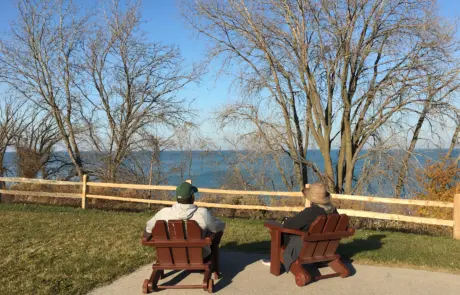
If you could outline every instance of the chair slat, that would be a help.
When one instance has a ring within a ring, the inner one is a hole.
[[[320,216],[312,223],[310,227],[308,232],[314,234],[318,233],[322,233],[322,231],[326,221],[326,217],[324,216]],[[305,242],[300,256],[303,257],[311,257],[315,250],[317,245],[317,242]]]
[[[195,221],[190,220],[186,222],[187,234],[188,241],[189,240],[202,240],[202,231],[196,221]],[[191,265],[198,264],[196,265],[204,263],[203,262],[203,257],[202,248],[190,247],[188,249],[188,257]]]
[[[162,240],[160,241],[168,240],[166,222],[162,220],[161,221],[157,221],[152,231],[152,239],[155,240]],[[171,249],[169,248],[158,248],[157,251],[157,259],[160,264],[168,264],[170,265],[174,264],[171,253]]]
[[[355,230],[347,227],[349,219],[346,215],[332,214],[327,216],[319,216],[311,225],[307,234],[303,233],[296,235],[303,238],[302,250],[300,255],[290,267],[289,271],[295,276],[297,285],[301,287],[306,285],[314,279],[322,279],[339,276],[343,278],[350,276],[350,269],[340,260],[341,256],[335,253],[341,238],[353,236]],[[286,250],[286,245],[280,245],[279,238],[282,232],[281,228],[271,223],[265,223],[264,225],[269,228],[272,237],[271,246],[270,272],[277,277],[280,273],[280,263],[285,263],[284,259],[284,253]],[[317,262],[327,262],[329,267],[333,270],[333,274],[314,276],[301,265],[306,264],[319,263]]]
[[[322,231],[322,233],[329,233],[334,232],[340,219],[340,215],[336,214],[332,214],[334,215],[329,215],[327,216],[327,220],[324,227]],[[329,242],[327,239],[326,241],[322,241],[318,242],[315,250],[313,254],[313,258],[314,257],[324,256],[324,254],[328,246]]]
[[[349,222],[349,217],[346,215],[340,215],[340,219],[335,230],[335,232],[345,231],[347,229]],[[325,255],[332,255],[336,252],[339,245],[341,239],[337,239],[335,240],[331,240],[328,245],[324,254]]]
[[[219,274],[219,267],[218,263],[219,251],[218,243],[222,233],[213,234],[213,239],[203,237],[201,227],[194,221],[171,220],[167,223],[163,220],[157,221],[152,232],[152,239],[148,240],[145,234],[142,240],[143,245],[155,247],[157,252],[157,261],[152,266],[152,273],[149,279],[144,281],[142,288],[144,294],[161,289],[165,289],[169,288],[174,289],[184,288],[188,289],[192,288],[201,289],[212,293],[214,283],[210,276]],[[160,285],[158,284],[159,280],[164,274],[164,270],[177,270],[181,271],[196,270],[204,271],[203,281],[198,285],[176,285],[178,276],[167,282]],[[213,251],[207,261],[203,261],[202,250],[204,246],[209,246],[213,245]]]
[[[185,240],[184,228],[183,221],[181,220],[169,220],[168,223],[170,239],[173,240]],[[186,248],[184,247],[171,247],[171,251],[173,256],[174,263],[183,265],[188,264],[187,253]]]

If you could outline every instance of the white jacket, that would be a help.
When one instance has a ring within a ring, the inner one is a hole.
[[[166,222],[169,220],[195,220],[203,231],[204,236],[208,231],[214,233],[219,232],[224,230],[226,224],[222,221],[216,218],[205,208],[199,208],[195,205],[191,204],[184,204],[176,203],[171,207],[163,208],[154,215],[147,223],[145,228],[146,232],[151,233],[156,221],[161,220],[165,220]],[[203,249],[203,255],[204,257],[208,256],[211,252],[209,245]]]

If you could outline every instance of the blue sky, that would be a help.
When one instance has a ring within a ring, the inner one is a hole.
[[[143,0],[142,16],[144,20],[143,29],[148,34],[152,41],[160,42],[169,45],[176,45],[180,48],[181,52],[187,63],[199,62],[205,58],[206,50],[206,41],[202,38],[197,38],[197,34],[187,27],[186,23],[181,18],[180,11],[177,5],[179,1],[171,0]],[[237,93],[230,93],[229,88],[231,81],[228,77],[221,76],[217,78],[216,73],[211,70],[201,78],[198,84],[189,84],[179,95],[189,101],[193,101],[190,107],[196,110],[195,122],[201,124],[201,133],[204,137],[208,137],[217,140],[221,139],[215,133],[216,130],[215,125],[212,121],[212,115],[221,105],[237,100]],[[10,22],[14,20],[17,16],[14,0],[0,0],[1,7],[0,12],[0,32],[8,31]],[[75,0],[74,3],[84,6],[88,6],[97,5],[98,0]],[[215,64],[209,68],[218,68]]]
[[[172,0],[144,0],[142,12],[143,17],[146,22],[143,27],[153,41],[157,41],[167,44],[173,44],[178,45],[184,57],[188,63],[198,62],[205,57],[206,49],[206,39],[198,37],[196,33],[189,29],[180,16],[180,12],[178,6],[180,1]],[[214,123],[211,119],[212,113],[225,104],[235,101],[238,97],[238,92],[228,90],[231,82],[230,78],[223,76],[216,78],[218,63],[211,64],[209,72],[203,77],[198,85],[190,85],[179,94],[188,100],[195,99],[192,108],[197,110],[197,116],[195,119],[197,123],[202,123],[201,130],[203,136],[212,138],[218,140],[219,136],[215,134],[216,129]],[[8,29],[10,22],[16,18],[17,13],[15,7],[14,0],[0,0],[1,7],[0,12],[0,31],[4,31]],[[448,18],[456,18],[460,17],[460,0],[438,0],[441,15]],[[75,0],[75,3],[85,6],[97,5],[98,0]]]

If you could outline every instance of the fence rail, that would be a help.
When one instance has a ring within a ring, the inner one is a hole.
[[[164,200],[143,199],[98,195],[87,193],[89,187],[98,187],[143,190],[154,190],[173,191],[177,188],[173,186],[155,185],[145,185],[133,184],[93,182],[87,181],[86,174],[81,182],[49,180],[6,177],[0,177],[0,181],[11,183],[24,183],[54,185],[73,186],[80,186],[82,193],[54,193],[4,189],[0,189],[0,194],[13,195],[24,195],[40,197],[48,197],[82,199],[82,209],[87,208],[87,199],[96,199],[140,203],[166,205],[171,205],[176,202]],[[344,209],[339,211],[350,216],[378,219],[400,221],[424,224],[446,226],[453,227],[453,237],[460,240],[460,194],[454,195],[454,202],[447,202],[403,199],[375,197],[348,195],[336,194],[332,194],[333,200],[347,200],[363,202],[378,203],[445,208],[453,208],[453,220],[449,220],[393,214]],[[203,202],[196,201],[195,204],[202,207],[228,209],[253,210],[297,212],[303,210],[303,207],[294,207],[284,206],[280,207],[256,205],[244,205],[222,204]],[[200,188],[200,193],[223,195],[238,196],[244,195],[249,196],[269,196],[302,197],[301,192],[281,192],[259,191],[229,190]]]

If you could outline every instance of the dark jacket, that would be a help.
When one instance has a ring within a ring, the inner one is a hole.
[[[283,227],[285,228],[306,231],[308,231],[310,226],[314,221],[318,217],[322,215],[327,215],[327,212],[322,208],[317,205],[312,203],[311,207],[306,208],[293,217],[287,218],[284,222]],[[335,208],[333,213],[338,213]]]
[[[306,208],[295,216],[291,218],[287,218],[284,222],[283,227],[290,229],[301,230],[307,232],[314,221],[317,217],[327,215],[327,213],[324,209],[320,207],[313,203],[311,207]],[[301,250],[303,244],[301,239],[297,236],[288,234],[283,234],[283,244],[287,246],[283,256],[284,260],[284,264],[286,271],[289,271],[291,264],[299,257]],[[331,214],[336,214],[338,213],[336,209]]]

